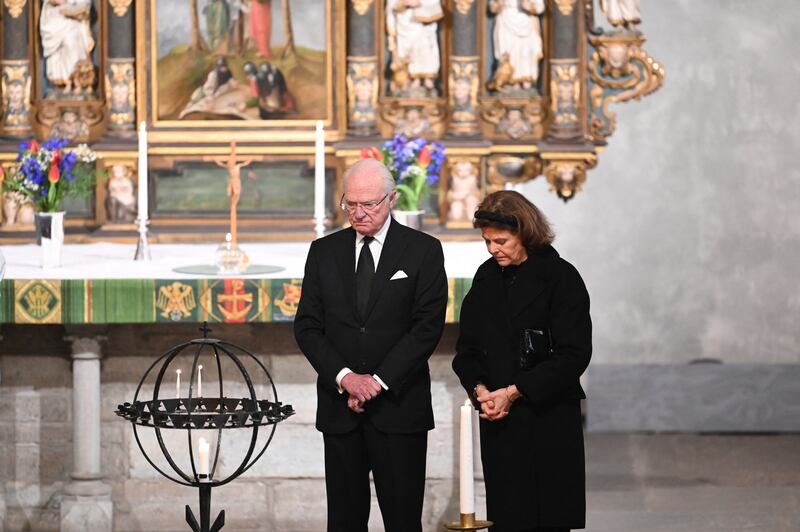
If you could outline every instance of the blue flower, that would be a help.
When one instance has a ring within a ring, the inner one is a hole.
[[[42,144],[42,147],[48,150],[54,151],[63,148],[70,142],[66,139],[57,137],[52,137],[54,138],[49,139]]]

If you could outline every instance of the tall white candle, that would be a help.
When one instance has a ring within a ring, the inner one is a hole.
[[[143,120],[140,124],[138,135],[138,215],[141,220],[147,220],[148,214],[148,163],[147,148],[148,144],[147,135],[146,124]]]
[[[202,397],[202,372],[203,366],[199,365],[197,369],[198,369],[197,374],[197,396],[195,397]]]
[[[177,369],[176,372],[176,393],[175,397],[180,399],[181,378],[181,369]]]
[[[475,514],[474,479],[473,448],[473,415],[474,409],[470,400],[468,398],[460,408],[460,451],[459,474],[460,500],[460,513],[465,514]]]
[[[198,443],[198,471],[197,471],[199,475],[209,475],[209,454],[210,446],[208,442],[202,437],[200,437]]]
[[[314,191],[314,220],[316,236],[319,237],[323,236],[324,230],[325,204],[325,156],[324,152],[325,146],[325,140],[323,122],[319,119],[316,123],[315,152],[315,168]]]

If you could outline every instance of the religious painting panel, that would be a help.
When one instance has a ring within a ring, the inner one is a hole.
[[[165,217],[207,215],[228,215],[230,208],[230,198],[227,189],[230,178],[227,168],[216,163],[213,156],[206,156],[204,161],[182,157],[152,157],[150,171],[155,199],[153,218]],[[242,168],[240,176],[241,186],[237,207],[240,218],[269,216],[306,217],[310,220],[313,213],[314,197],[314,171],[309,162],[301,159],[253,160],[263,156],[253,156],[250,163]],[[335,171],[331,168],[326,174],[326,190],[332,190],[335,186]],[[335,212],[333,196],[329,195],[326,210],[330,214]]]
[[[338,127],[337,105],[345,105],[334,98],[336,79],[335,67],[337,55],[342,53],[343,32],[336,30],[344,24],[340,8],[345,0],[282,0],[192,0],[186,3],[167,0],[149,0],[145,23],[150,48],[145,53],[149,55],[148,86],[149,119],[156,130],[191,129],[198,132],[190,141],[219,141],[219,127],[235,130],[258,129],[261,139],[265,138],[265,130],[283,130],[279,140],[305,140],[285,134],[287,129],[311,131],[316,120],[325,120],[327,130]],[[169,138],[178,142],[189,142],[185,135]],[[199,131],[214,128],[213,136]]]

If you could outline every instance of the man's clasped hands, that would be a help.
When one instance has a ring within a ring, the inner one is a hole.
[[[349,394],[347,402],[348,407],[354,412],[359,413],[364,413],[364,404],[368,401],[378,396],[384,390],[376,379],[371,375],[351,373],[344,376],[341,380],[340,384],[343,390]]]

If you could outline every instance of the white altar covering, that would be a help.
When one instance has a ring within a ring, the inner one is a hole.
[[[6,259],[6,279],[187,279],[209,277],[206,275],[197,275],[174,272],[173,268],[204,264],[213,264],[217,244],[154,244],[150,246],[152,258],[150,262],[133,260],[135,246],[128,244],[104,243],[68,244],[63,247],[62,267],[45,269],[40,267],[40,248],[32,244],[1,247]],[[252,264],[259,264],[279,266],[285,269],[275,273],[251,276],[239,275],[234,277],[273,278],[303,278],[305,261],[310,242],[289,242],[285,243],[244,243],[239,246],[249,255]],[[483,242],[443,242],[447,278],[472,278],[477,269],[489,256]]]

